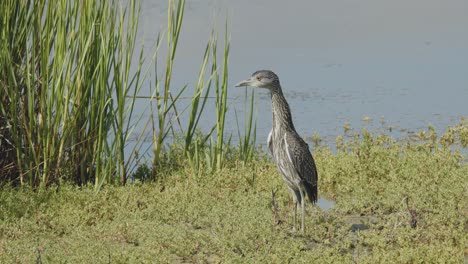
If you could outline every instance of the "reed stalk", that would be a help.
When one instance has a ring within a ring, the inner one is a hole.
[[[118,182],[125,185],[127,171],[123,150],[131,128],[128,122],[132,115],[134,99],[125,99],[131,91],[137,91],[141,86],[142,56],[136,65],[132,65],[139,14],[139,6],[136,0],[128,1],[128,6],[120,7],[120,1],[78,1],[60,0],[52,2],[43,0],[5,0],[0,13],[2,18],[0,58],[0,99],[3,103],[0,107],[1,154],[10,168],[6,177],[18,185],[47,186],[65,179],[81,185],[92,181],[97,188],[105,182]]]

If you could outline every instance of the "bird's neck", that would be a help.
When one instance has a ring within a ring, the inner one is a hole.
[[[273,130],[278,131],[286,129],[290,129],[295,130],[292,119],[290,108],[282,92],[281,88],[279,89],[271,90],[272,109],[273,115]]]

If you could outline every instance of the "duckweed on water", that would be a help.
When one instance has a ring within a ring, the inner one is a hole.
[[[274,165],[266,158],[259,155],[249,166],[234,159],[223,169],[214,175],[192,174],[189,166],[179,166],[158,183],[136,183],[123,187],[105,186],[98,194],[90,187],[77,188],[66,184],[46,190],[36,191],[4,187],[0,197],[0,263],[22,262],[117,263],[192,262],[265,262],[350,263],[354,261],[360,263],[462,263],[467,254],[468,236],[468,166],[461,155],[467,132],[466,123],[462,123],[441,136],[434,135],[434,130],[429,129],[417,139],[396,140],[384,134],[364,131],[348,140],[340,140],[336,152],[320,146],[314,152],[320,176],[320,194],[336,201],[336,206],[325,212],[316,207],[308,207],[307,229],[304,234],[291,232],[291,204],[290,197]],[[272,192],[275,198],[276,212],[272,206]]]

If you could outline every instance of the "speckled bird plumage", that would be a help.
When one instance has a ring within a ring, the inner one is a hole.
[[[318,176],[315,163],[309,149],[308,145],[299,135],[295,130],[289,105],[284,97],[278,76],[271,71],[263,70],[254,72],[249,79],[240,83],[236,86],[252,86],[269,89],[271,94],[273,118],[272,129],[268,137],[268,148],[284,181],[291,192],[296,206],[294,209],[294,227],[295,229],[297,209],[300,205],[302,209],[302,221],[301,228],[304,232],[305,199],[306,195],[311,203],[316,203],[318,194],[317,187]]]

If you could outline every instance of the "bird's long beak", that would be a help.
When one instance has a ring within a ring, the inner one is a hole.
[[[235,85],[236,87],[249,86],[251,85],[252,81],[253,80],[250,79],[242,81]]]

